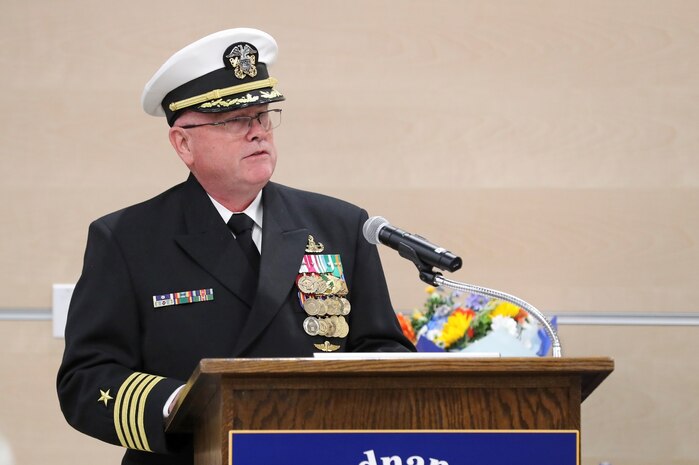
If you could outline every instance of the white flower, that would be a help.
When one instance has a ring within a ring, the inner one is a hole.
[[[434,342],[438,340],[438,339],[441,334],[441,330],[439,329],[432,329],[427,331],[426,332],[425,337]]]
[[[501,331],[506,333],[512,336],[517,336],[517,324],[515,320],[511,318],[504,316],[498,315],[493,317],[491,325],[492,331]]]

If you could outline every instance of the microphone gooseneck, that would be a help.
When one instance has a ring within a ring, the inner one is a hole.
[[[547,333],[551,340],[552,356],[557,358],[562,356],[562,348],[556,331],[550,322],[542,312],[527,302],[515,296],[496,290],[474,285],[462,283],[444,278],[441,274],[437,274],[434,281],[434,285],[441,286],[445,286],[458,291],[468,292],[486,296],[507,302],[517,306],[525,310],[537,320]]]

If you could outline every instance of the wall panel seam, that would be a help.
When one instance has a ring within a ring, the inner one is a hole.
[[[575,325],[636,326],[699,326],[699,312],[674,312],[670,313],[652,312],[608,312],[597,311],[593,312],[570,312],[546,313],[549,318],[556,316],[559,325]],[[0,321],[52,321],[52,311],[48,308],[30,308],[0,308]]]

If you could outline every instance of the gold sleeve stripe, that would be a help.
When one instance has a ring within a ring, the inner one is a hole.
[[[139,433],[143,447],[143,450],[150,451],[149,445],[145,431],[145,418],[146,400],[153,387],[164,378],[161,377],[152,377],[144,389],[139,400],[138,409],[138,424],[136,429]]]
[[[204,94],[197,95],[186,99],[170,103],[168,108],[173,112],[178,110],[203,103],[207,101],[224,97],[239,93],[248,92],[250,91],[267,87],[273,87],[278,82],[277,79],[270,77],[270,78],[220,89],[216,89]]]
[[[114,407],[114,424],[117,435],[122,446],[133,449],[150,451],[145,430],[145,412],[147,397],[155,385],[164,378],[144,373],[134,372],[121,384],[116,397]]]
[[[125,394],[131,383],[138,378],[146,376],[144,373],[133,372],[122,384],[119,389],[115,400],[114,409],[114,422],[116,431],[121,444],[124,447],[134,448],[132,440],[128,431],[124,432],[122,425],[122,412],[126,412],[129,410],[123,408]],[[123,418],[124,422],[127,419]]]
[[[130,434],[132,441],[132,445],[129,447],[140,450],[144,450],[139,437],[136,427],[137,401],[143,385],[147,383],[149,379],[149,375],[139,376],[136,382],[132,383],[127,390],[126,396],[128,401],[122,410],[122,419],[129,418],[121,424],[124,427],[128,438]]]

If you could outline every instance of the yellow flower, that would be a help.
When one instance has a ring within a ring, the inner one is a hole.
[[[496,316],[501,316],[513,318],[518,315],[520,311],[519,307],[511,303],[507,302],[500,302],[490,314],[491,319]]]
[[[425,291],[427,294],[431,294],[435,292],[436,290],[436,288],[430,285],[428,285],[427,287],[426,285]]]
[[[472,316],[464,312],[456,311],[448,317],[448,318],[442,330],[442,333],[437,340],[443,342],[445,347],[448,347],[464,336],[472,320]]]

